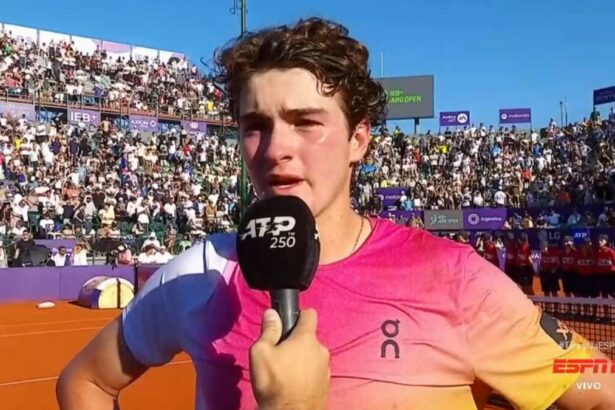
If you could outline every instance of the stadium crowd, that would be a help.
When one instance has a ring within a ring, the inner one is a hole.
[[[578,206],[601,203],[611,204],[615,198],[615,111],[611,109],[608,119],[603,121],[596,112],[582,122],[559,128],[553,119],[543,133],[520,131],[515,129],[488,127],[482,124],[455,130],[446,130],[436,135],[429,134],[418,137],[406,137],[398,127],[392,133],[383,128],[373,139],[371,153],[361,168],[355,192],[359,207],[378,214],[382,207],[379,197],[375,194],[377,188],[402,186],[407,188],[398,205],[401,210],[426,209],[454,209],[487,207],[544,208],[545,212],[535,219],[526,213],[508,221],[511,228],[525,228],[559,226],[564,216],[568,225],[602,226],[615,226],[615,214],[607,207],[601,215],[581,215],[577,212],[563,216],[549,209],[558,206]]]
[[[235,142],[216,136],[176,129],[161,133],[144,133],[120,129],[105,118],[96,129],[57,118],[51,123],[35,123],[0,113],[0,234],[5,239],[23,238],[24,232],[32,232],[35,238],[80,238],[80,252],[91,250],[96,240],[111,238],[126,245],[117,260],[155,261],[181,251],[206,234],[234,228],[237,220],[239,155]],[[354,195],[357,211],[377,215],[383,209],[376,188],[407,187],[399,203],[399,209],[455,209],[478,207],[544,208],[544,212],[534,218],[526,213],[510,218],[507,228],[556,227],[562,225],[615,226],[615,211],[610,207],[615,198],[615,113],[612,108],[608,117],[602,120],[597,110],[581,122],[561,128],[554,120],[541,132],[487,126],[483,124],[419,136],[407,136],[399,129],[374,128],[370,152],[359,168]],[[176,115],[213,118],[225,115],[228,104],[211,80],[184,60],[161,61],[113,61],[101,50],[86,56],[67,43],[37,45],[13,38],[8,33],[0,37],[0,92],[14,99],[35,94],[48,101],[75,103],[94,103]],[[604,203],[603,213],[559,215],[552,208],[559,205],[577,206]],[[421,226],[420,220],[412,219],[414,226]]]
[[[140,112],[191,118],[219,119],[228,111],[221,91],[215,88],[210,77],[204,76],[186,59],[172,58],[166,62],[146,57],[139,61],[119,57],[115,59],[99,48],[92,54],[83,53],[75,48],[74,43],[53,41],[39,46],[22,38],[16,39],[8,32],[0,37],[0,97],[25,98],[35,97],[42,101],[63,104],[77,104],[100,105],[117,109],[126,108]]]

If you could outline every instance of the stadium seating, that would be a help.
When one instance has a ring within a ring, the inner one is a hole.
[[[50,123],[34,122],[0,113],[0,203],[0,234],[6,244],[15,244],[23,230],[33,230],[39,239],[78,238],[90,243],[103,238],[115,238],[131,246],[136,254],[150,231],[170,250],[176,253],[207,233],[232,229],[237,221],[239,158],[236,142],[223,137],[212,128],[207,135],[171,129],[155,133],[129,131],[103,121],[97,128],[56,120]],[[400,209],[456,209],[479,207],[544,208],[544,217],[512,218],[510,228],[548,227],[549,209],[560,205],[579,206],[605,204],[601,215],[578,215],[577,225],[615,227],[615,214],[609,207],[615,198],[614,150],[615,112],[606,119],[595,116],[562,128],[553,121],[542,131],[488,127],[483,124],[418,136],[404,134],[397,128],[391,131],[383,127],[374,130],[369,153],[359,171],[353,202],[361,213],[381,215],[383,210],[375,190],[382,187],[407,186]],[[38,47],[7,35],[0,36],[0,101],[28,101],[42,107],[88,106],[109,114],[139,113],[175,120],[185,118],[218,121],[228,119],[228,103],[210,78],[183,59],[173,58],[166,62],[148,58],[139,61],[110,59],[103,50],[88,54],[76,50],[70,43],[60,42],[52,47]],[[112,203],[113,213],[105,204]]]

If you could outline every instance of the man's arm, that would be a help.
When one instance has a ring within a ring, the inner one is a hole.
[[[611,373],[594,373],[589,372],[585,373],[555,402],[556,406],[562,410],[577,410],[581,409],[594,410],[606,410],[615,409],[615,374]],[[610,360],[606,355],[596,350],[592,358]],[[585,389],[581,390],[577,386],[582,384],[587,385],[600,386],[600,388],[592,389]]]
[[[477,378],[483,381],[520,409],[544,409],[554,403],[566,410],[598,410],[614,408],[615,383],[610,375],[564,373],[554,372],[555,359],[589,359],[597,353],[583,337],[534,305],[511,280],[492,266],[486,264],[473,252],[465,263],[466,273],[462,284],[461,300],[469,352],[469,357]],[[577,390],[576,384],[583,381],[600,381],[601,389],[597,391]]]
[[[130,384],[144,373],[148,368],[136,360],[124,342],[121,318],[117,318],[100,332],[67,366],[61,373],[56,386],[56,393],[59,405],[61,410],[78,410],[86,408],[94,410],[111,410],[115,408],[116,401],[121,390]]]

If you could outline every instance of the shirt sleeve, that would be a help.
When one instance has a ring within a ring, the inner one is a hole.
[[[207,281],[204,271],[203,246],[199,245],[191,248],[167,264],[162,266],[150,277],[131,302],[122,313],[122,318],[124,339],[130,351],[139,362],[147,366],[159,366],[169,362],[175,355],[183,350],[183,333],[181,327],[182,320],[196,304],[206,304],[214,288],[214,284]]]
[[[472,252],[467,256],[460,298],[471,364],[476,377],[501,394],[520,410],[546,409],[561,396],[578,378],[581,374],[553,374],[554,359],[590,358],[592,352],[586,340],[553,317],[546,314],[520,291],[517,285],[495,267],[484,262],[476,253]]]

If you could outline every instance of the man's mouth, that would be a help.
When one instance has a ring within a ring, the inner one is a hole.
[[[268,185],[272,188],[277,189],[286,189],[294,187],[304,181],[303,179],[297,176],[293,175],[286,175],[276,174],[274,175],[270,175],[267,180]]]

